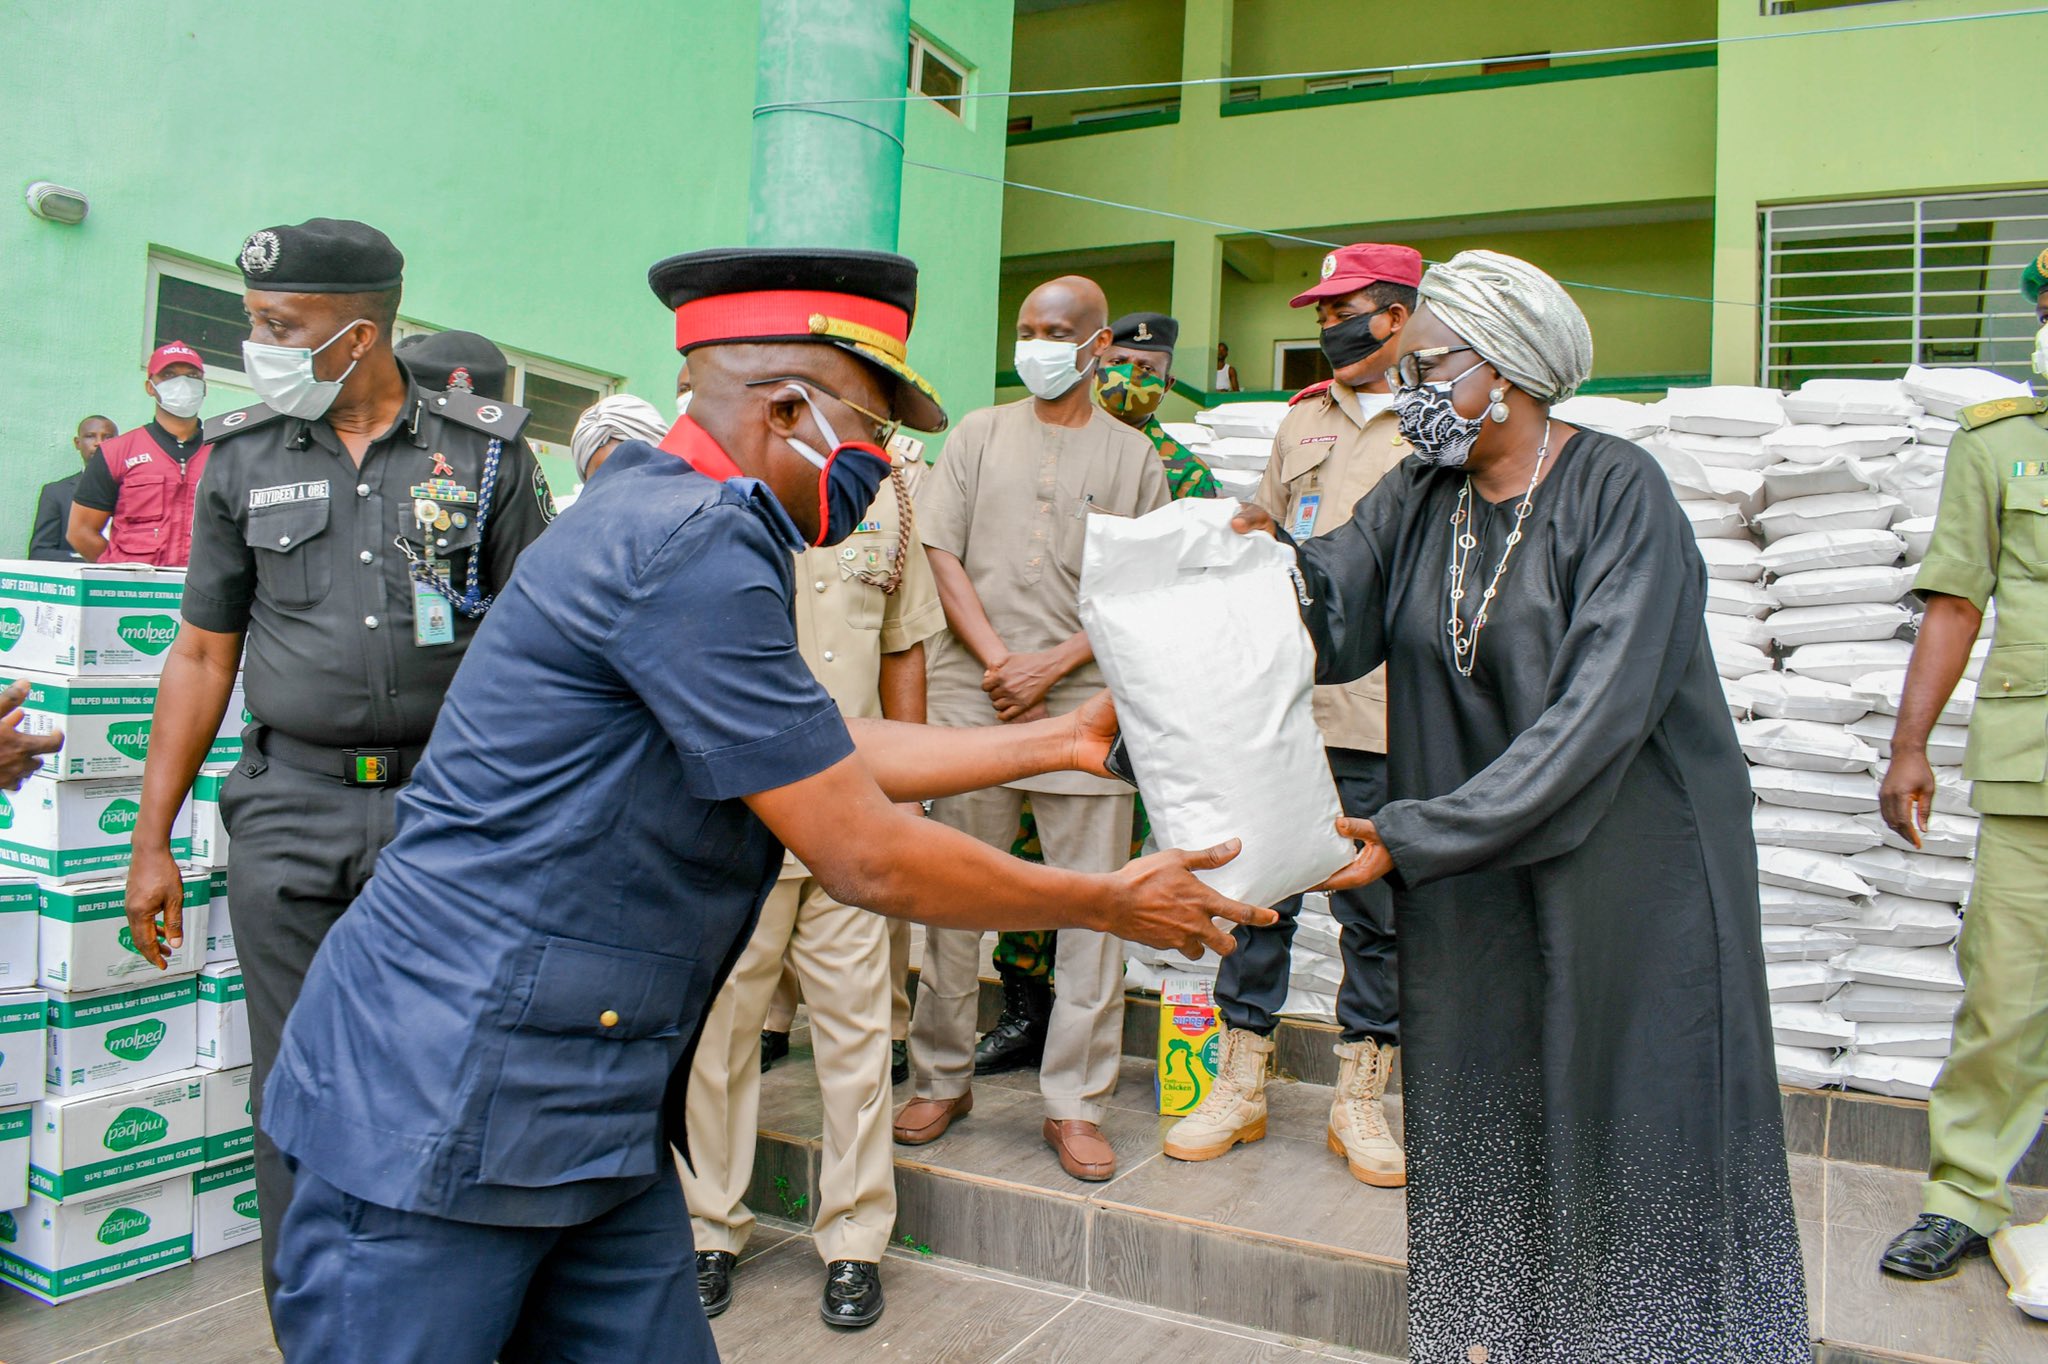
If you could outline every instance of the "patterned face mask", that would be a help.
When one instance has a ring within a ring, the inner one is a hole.
[[[1167,387],[1163,377],[1148,370],[1140,371],[1130,362],[1102,366],[1094,380],[1094,400],[1106,411],[1121,418],[1143,418],[1155,411],[1163,400]]]

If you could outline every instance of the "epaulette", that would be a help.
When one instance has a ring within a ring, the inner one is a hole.
[[[1963,430],[1978,430],[1989,424],[2017,415],[2037,415],[2048,410],[2048,399],[2032,396],[2013,396],[1979,403],[1961,409],[1957,418]]]
[[[1289,399],[1289,407],[1294,406],[1309,398],[1323,394],[1328,390],[1332,381],[1324,380],[1306,387]]]
[[[210,444],[251,431],[283,418],[284,414],[260,402],[251,406],[218,415],[202,422],[203,442]]]
[[[486,399],[468,391],[458,389],[427,395],[425,402],[428,410],[454,422],[504,440],[511,440],[518,437],[532,415],[528,409],[496,399]]]

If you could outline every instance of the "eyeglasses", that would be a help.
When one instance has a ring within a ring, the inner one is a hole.
[[[833,399],[861,416],[869,425],[868,437],[876,447],[886,452],[902,426],[902,422],[881,416],[835,392],[815,379],[799,375],[782,375],[748,381],[745,386],[751,387],[779,383],[793,383],[808,387]]]
[[[1397,365],[1388,371],[1388,381],[1394,386],[1405,389],[1413,389],[1421,386],[1425,377],[1422,365],[1425,361],[1434,362],[1448,355],[1464,352],[1473,352],[1474,348],[1468,345],[1427,348],[1410,352],[1401,357]]]

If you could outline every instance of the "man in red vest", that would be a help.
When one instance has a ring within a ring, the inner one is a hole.
[[[67,533],[70,544],[87,561],[185,567],[189,558],[195,496],[211,446],[201,443],[198,415],[205,393],[203,359],[191,345],[173,340],[156,349],[147,363],[145,389],[157,405],[154,420],[103,442],[78,483]]]

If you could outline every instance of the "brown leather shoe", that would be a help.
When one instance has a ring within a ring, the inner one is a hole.
[[[922,1098],[913,1099],[897,1113],[893,1126],[893,1138],[898,1145],[915,1146],[927,1144],[943,1136],[954,1121],[969,1114],[973,1106],[972,1090],[954,1099]]]
[[[1063,1170],[1076,1180],[1103,1183],[1116,1175],[1117,1161],[1114,1151],[1096,1123],[1079,1120],[1055,1120],[1047,1118],[1043,1126],[1043,1137],[1056,1153]]]

